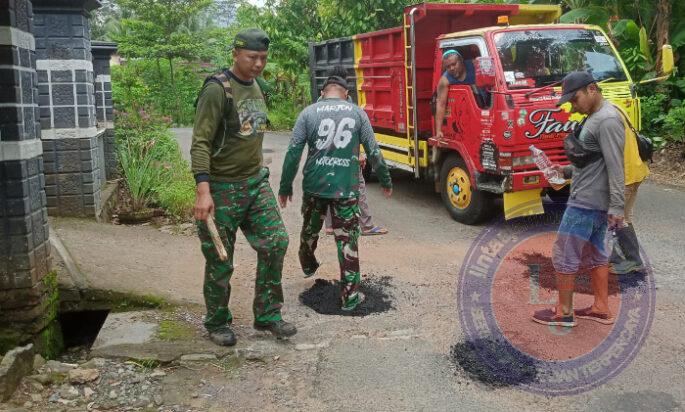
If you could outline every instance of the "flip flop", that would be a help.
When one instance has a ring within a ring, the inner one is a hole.
[[[364,236],[379,235],[383,235],[388,233],[388,230],[382,227],[376,226],[373,227],[369,229],[363,229],[362,231],[362,235]]]

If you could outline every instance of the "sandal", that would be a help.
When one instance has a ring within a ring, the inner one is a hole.
[[[388,230],[382,227],[378,226],[375,226],[369,229],[363,229],[362,231],[362,235],[364,236],[377,235],[383,235],[388,233]]]
[[[592,320],[599,323],[606,325],[610,325],[615,322],[615,318],[610,314],[597,312],[592,309],[592,307],[587,307],[587,308],[575,310],[574,313],[576,318]]]

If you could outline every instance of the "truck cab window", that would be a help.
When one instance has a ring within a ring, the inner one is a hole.
[[[465,84],[470,86],[476,102],[479,108],[489,108],[491,103],[490,92],[475,85],[475,76],[474,59],[481,56],[480,50],[477,44],[466,44],[455,47],[447,47],[443,49],[443,54],[449,50],[455,50],[461,57],[463,61],[464,70],[466,74],[462,82],[456,82],[448,71],[447,62],[443,61],[443,68],[442,72],[446,74],[449,81],[450,85],[459,84]]]
[[[521,89],[541,87],[561,80],[567,74],[573,71],[589,71],[597,81],[611,78],[617,81],[627,80],[619,60],[611,48],[608,41],[600,31],[589,29],[551,29],[549,30],[512,30],[495,34],[494,37],[505,80],[509,89]]]

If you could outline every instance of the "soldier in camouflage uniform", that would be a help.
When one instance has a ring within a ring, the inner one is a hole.
[[[277,337],[293,336],[297,328],[281,319],[283,300],[281,277],[284,258],[288,244],[288,237],[268,180],[269,170],[262,165],[262,144],[266,121],[266,108],[261,90],[255,79],[264,69],[268,52],[269,39],[261,29],[249,29],[240,32],[235,36],[232,67],[207,78],[198,98],[191,150],[192,168],[197,184],[197,194],[194,212],[197,222],[202,251],[206,260],[204,286],[204,294],[207,311],[204,324],[212,341],[220,345],[229,346],[236,344],[236,337],[231,327],[232,315],[228,307],[231,289],[230,280],[233,270],[233,256],[236,231],[240,228],[258,256],[255,292],[253,307],[255,329],[271,331]],[[210,214],[214,215],[219,233],[228,254],[228,261],[220,261],[205,222]]]
[[[337,74],[327,77],[322,93],[322,99],[306,108],[298,117],[284,162],[279,194],[280,207],[286,207],[288,201],[292,199],[292,185],[305,144],[309,147],[307,158],[304,168],[302,213],[304,219],[300,242],[299,257],[305,277],[312,276],[320,266],[315,257],[316,246],[327,210],[330,206],[340,268],[342,309],[348,311],[354,310],[364,298],[358,290],[360,279],[358,240],[360,234],[358,197],[359,193],[359,148],[362,144],[379,178],[383,193],[389,198],[393,192],[388,168],[382,156],[366,113],[356,105],[347,101],[348,87],[346,80]]]

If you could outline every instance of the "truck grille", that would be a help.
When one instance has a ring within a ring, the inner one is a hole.
[[[513,159],[513,172],[519,172],[537,170],[537,167],[533,161],[529,150],[526,147],[525,149],[515,150],[512,155]],[[552,162],[565,165],[569,163],[565,155],[563,148],[542,148]]]

